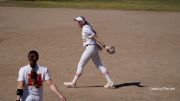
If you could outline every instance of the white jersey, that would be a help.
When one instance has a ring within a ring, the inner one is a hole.
[[[83,46],[90,45],[96,45],[96,40],[92,38],[96,33],[95,32],[91,25],[84,25],[82,28],[82,34]]]
[[[30,101],[27,99],[33,99],[29,96],[33,96],[31,95],[38,97],[36,101],[42,101],[42,95],[43,89],[42,84],[43,86],[43,81],[48,80],[50,80],[51,79],[48,71],[46,67],[41,67],[43,66],[36,65],[35,70],[36,71],[38,75],[37,77],[38,85],[41,87],[37,88],[33,86],[33,82],[31,78],[31,73],[32,67],[31,69],[30,65],[26,65],[26,66],[20,68],[19,73],[18,80],[16,81],[23,81],[24,83],[24,87],[23,91],[24,90],[21,101]]]

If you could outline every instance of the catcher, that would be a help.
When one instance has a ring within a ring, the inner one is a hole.
[[[64,82],[64,86],[65,85],[68,87],[76,87],[76,85],[77,81],[82,74],[84,68],[87,62],[91,59],[96,66],[104,75],[107,81],[107,84],[103,87],[108,88],[114,88],[114,85],[112,80],[111,79],[107,70],[103,65],[101,62],[100,56],[99,55],[98,50],[102,50],[103,48],[110,54],[116,53],[115,52],[115,48],[112,46],[106,46],[99,38],[96,32],[93,28],[87,21],[83,16],[79,16],[74,19],[76,21],[77,21],[79,26],[82,30],[82,37],[83,45],[85,48],[85,50],[82,55],[78,64],[76,73],[73,80],[70,82]]]

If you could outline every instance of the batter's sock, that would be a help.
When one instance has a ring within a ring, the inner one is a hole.
[[[105,75],[106,78],[109,83],[113,83],[113,81],[111,79],[109,75]]]
[[[72,81],[73,83],[77,83],[76,82],[78,79],[78,77],[76,75]]]
[[[74,83],[76,83],[79,78],[81,74],[76,74],[73,80],[71,81]]]
[[[104,73],[105,76],[107,81],[110,83],[114,83],[113,82],[110,77],[108,73],[109,72]]]

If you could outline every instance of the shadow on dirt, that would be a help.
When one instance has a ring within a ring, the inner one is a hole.
[[[141,85],[141,82],[129,82],[127,83],[115,84],[114,88],[116,89],[119,88],[132,86],[141,87],[149,87],[147,86]],[[98,85],[94,86],[79,86],[75,88],[90,88],[93,87],[91,88],[96,87],[104,87],[104,85]]]
[[[141,87],[149,87],[147,86],[141,85],[141,82],[129,82],[127,83],[117,84],[116,83],[115,88],[119,88],[132,86]]]

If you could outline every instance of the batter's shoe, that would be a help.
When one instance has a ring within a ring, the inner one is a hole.
[[[113,82],[109,82],[103,87],[105,88],[109,88],[114,89],[115,88],[115,84],[114,86]]]
[[[76,87],[76,83],[70,82],[64,82],[64,85],[68,87],[69,88],[75,88]]]

